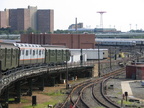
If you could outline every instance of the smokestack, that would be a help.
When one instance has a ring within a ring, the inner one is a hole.
[[[77,17],[75,20],[75,30],[77,34]]]

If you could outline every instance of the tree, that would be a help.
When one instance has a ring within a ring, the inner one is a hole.
[[[35,29],[34,31],[31,27],[29,27],[26,32],[26,33],[30,34],[31,33],[36,33]]]

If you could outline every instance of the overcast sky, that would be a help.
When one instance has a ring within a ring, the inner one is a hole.
[[[81,22],[83,23],[85,28],[92,28],[99,27],[100,25],[100,14],[96,12],[99,11],[105,11],[108,13],[103,14],[103,27],[106,28],[111,28],[115,27],[117,30],[126,31],[130,30],[130,23],[131,25],[131,29],[143,29],[144,31],[144,0],[0,0],[0,11],[3,11],[5,8],[10,9],[22,8],[26,8],[29,6],[27,5],[33,6],[37,6],[38,9],[53,9],[54,11],[54,28],[55,30],[60,29],[64,30],[68,28],[69,26],[70,25],[75,23],[75,19],[77,16],[77,23]]]

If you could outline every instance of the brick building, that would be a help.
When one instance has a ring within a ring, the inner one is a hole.
[[[15,9],[10,9],[9,12],[9,25],[10,25],[12,30],[17,30],[17,10]]]
[[[136,62],[138,63],[134,63],[130,65],[127,65],[126,68],[126,78],[129,78],[139,80],[144,80],[144,63],[142,63]]]
[[[31,28],[30,23],[30,11],[27,9],[17,9],[17,30],[27,30],[30,26]]]
[[[37,20],[38,24],[38,30],[42,32],[42,33],[47,32],[53,32],[54,28],[54,11],[52,10],[38,10],[37,13],[38,22]]]
[[[69,48],[74,49],[79,49],[83,48],[81,49],[95,48],[95,35],[93,34],[22,34],[21,37],[21,43],[39,44],[43,44],[56,45],[63,45]]]

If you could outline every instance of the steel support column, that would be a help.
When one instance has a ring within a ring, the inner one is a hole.
[[[16,88],[16,95],[15,102],[20,103],[21,101],[21,88],[20,81],[19,81],[15,83],[15,88],[16,86],[15,90]]]
[[[28,79],[28,81],[29,91],[26,93],[30,96],[32,96],[32,79]]]
[[[40,78],[40,85],[39,90],[43,91],[44,89],[44,75],[41,75]]]
[[[9,100],[9,91],[8,86],[5,90],[3,97],[4,95],[3,99],[4,97],[4,103],[3,101],[1,105],[3,106],[1,107],[4,108],[9,108],[9,104],[8,106]]]

